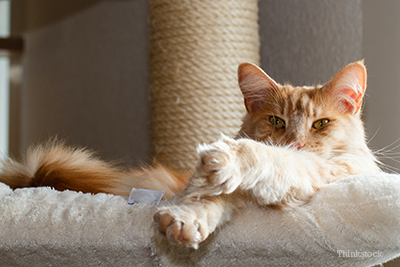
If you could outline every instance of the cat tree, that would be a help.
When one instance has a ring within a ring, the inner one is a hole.
[[[259,63],[258,5],[256,0],[237,0],[217,1],[213,0],[197,1],[163,0],[150,0],[150,26],[151,32],[150,45],[150,89],[152,148],[156,160],[178,171],[192,170],[197,159],[196,146],[200,143],[208,143],[216,141],[222,132],[226,135],[234,137],[238,131],[245,111],[242,96],[237,84],[237,66],[244,61]]]

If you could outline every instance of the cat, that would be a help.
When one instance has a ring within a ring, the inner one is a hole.
[[[327,84],[308,87],[297,87],[279,84],[272,79],[261,69],[255,65],[248,63],[241,64],[238,69],[239,85],[244,97],[247,113],[237,137],[233,139],[224,136],[218,141],[209,145],[205,144],[198,147],[199,160],[194,176],[190,179],[189,184],[176,204],[159,208],[154,217],[157,235],[167,239],[171,243],[176,243],[195,248],[219,227],[231,219],[232,215],[250,199],[262,206],[277,208],[293,208],[306,202],[324,185],[350,175],[380,171],[378,161],[366,144],[363,124],[360,117],[362,101],[365,92],[367,75],[363,60],[344,66]]]
[[[346,65],[328,82],[324,85],[297,87],[279,84],[269,77],[262,69],[251,63],[242,63],[238,69],[239,86],[243,94],[247,113],[243,119],[243,123],[235,139],[222,136],[220,140],[211,144],[203,144],[198,147],[199,159],[194,175],[190,172],[184,173],[176,173],[161,165],[135,170],[126,170],[98,159],[93,152],[80,148],[68,147],[61,142],[53,141],[29,149],[24,160],[20,162],[9,158],[1,162],[0,180],[13,188],[40,186],[49,186],[61,191],[66,189],[90,193],[108,193],[117,195],[128,196],[132,187],[167,191],[165,195],[168,199],[179,194],[179,198],[176,204],[159,208],[154,216],[157,234],[172,243],[177,243],[195,248],[220,226],[231,219],[232,215],[250,199],[262,206],[277,208],[298,206],[309,200],[321,186],[347,176],[356,174],[380,171],[377,160],[366,144],[363,124],[360,117],[362,101],[366,87],[367,75],[363,60]]]

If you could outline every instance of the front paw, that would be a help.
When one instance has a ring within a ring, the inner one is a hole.
[[[238,144],[236,140],[223,136],[220,140],[210,145],[205,144],[198,147],[198,152],[201,160],[198,163],[195,176],[202,178],[206,178],[206,185],[204,189],[207,195],[229,194],[236,190],[236,188],[241,184],[240,167],[240,162],[237,162],[236,158],[237,158],[236,154],[238,149]]]
[[[161,208],[155,213],[154,218],[155,223],[157,228],[156,231],[163,236],[165,236],[170,243],[181,244],[197,249],[199,247],[199,243],[205,240],[209,234],[208,227],[206,221],[198,217],[190,208],[175,206],[170,207],[165,207]]]

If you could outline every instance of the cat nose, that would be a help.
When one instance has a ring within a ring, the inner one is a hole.
[[[297,149],[301,149],[306,145],[303,143],[297,143],[296,146]]]
[[[302,149],[305,145],[305,143],[301,142],[298,142],[294,143],[290,146],[297,149],[298,150]]]

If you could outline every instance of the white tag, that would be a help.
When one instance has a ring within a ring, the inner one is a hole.
[[[142,204],[158,205],[161,199],[165,192],[165,191],[152,190],[144,189],[139,189],[133,188],[131,192],[128,200],[128,204],[132,205],[135,204],[144,203]]]

